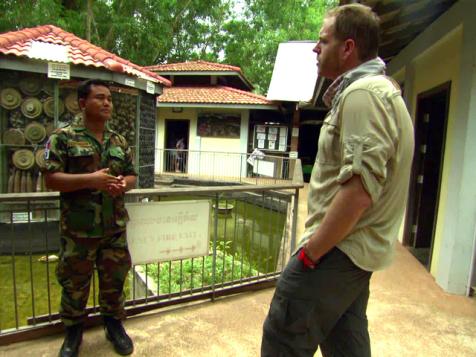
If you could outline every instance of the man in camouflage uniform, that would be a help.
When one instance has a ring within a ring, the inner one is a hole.
[[[86,315],[85,309],[89,294],[91,278],[96,264],[99,278],[99,297],[100,311],[104,319],[106,335],[112,342],[116,351],[124,356],[133,352],[133,345],[120,320],[125,318],[123,289],[125,280],[131,265],[131,260],[126,241],[126,226],[128,215],[124,205],[124,192],[135,187],[136,173],[133,167],[131,151],[124,137],[110,130],[105,123],[111,118],[113,105],[110,91],[106,83],[98,80],[90,80],[82,83],[78,88],[78,100],[82,113],[69,126],[56,130],[48,140],[45,151],[46,167],[46,184],[48,188],[60,191],[60,207],[61,211],[60,232],[61,237],[60,252],[60,260],[57,267],[57,278],[62,287],[60,314],[66,327],[66,337],[60,351],[60,356],[77,356],[82,339],[83,321]]]

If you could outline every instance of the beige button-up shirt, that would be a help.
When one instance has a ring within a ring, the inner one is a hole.
[[[389,265],[392,260],[395,243],[397,239],[406,204],[414,145],[413,124],[397,86],[388,78],[382,75],[375,75],[358,79],[347,87],[324,121],[319,137],[318,152],[311,177],[308,201],[308,216],[305,226],[305,232],[300,244],[304,244],[317,229],[341,185],[355,175],[360,175],[364,187],[372,199],[372,205],[364,213],[349,235],[337,245],[357,266],[368,271],[379,270]]]

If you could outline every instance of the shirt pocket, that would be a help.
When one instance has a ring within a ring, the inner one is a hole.
[[[95,172],[98,167],[98,157],[92,147],[82,146],[69,146],[68,149],[68,173],[88,173]]]
[[[319,136],[318,147],[317,161],[321,164],[330,164],[335,165],[339,164],[341,159],[340,148],[340,128],[338,124],[337,115],[336,113],[327,116],[323,123]]]
[[[109,159],[108,166],[110,170],[110,174],[117,176],[122,174],[124,170],[124,166],[126,155],[124,151],[121,147],[114,146],[109,149]]]

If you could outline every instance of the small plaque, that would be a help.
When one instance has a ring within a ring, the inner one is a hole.
[[[150,94],[155,94],[155,84],[153,82],[147,81],[146,84],[146,92]]]
[[[296,151],[290,151],[289,154],[289,158],[293,159],[297,159],[298,157],[298,152]]]
[[[63,79],[70,79],[70,65],[68,64],[62,63],[48,62],[48,78]]]
[[[125,85],[133,87],[135,87],[135,80],[127,78],[125,80]]]

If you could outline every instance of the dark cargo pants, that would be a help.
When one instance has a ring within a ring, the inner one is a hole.
[[[348,257],[338,249],[334,248],[322,258],[314,270],[307,268],[297,258],[297,254],[292,257],[278,280],[275,293],[270,306],[269,312],[264,324],[261,351],[261,357],[283,357],[287,356],[312,357],[319,346],[324,357],[344,356],[349,357],[367,357],[371,356],[366,311],[369,294],[369,284],[371,273],[363,270],[354,265]]]
[[[117,319],[125,318],[124,304],[125,298],[123,290],[125,280],[131,265],[131,258],[127,248],[126,231],[111,236],[100,238],[72,238],[65,236],[61,236],[60,247],[60,259],[56,271],[57,278],[62,288],[60,311],[61,318],[66,326],[73,325],[82,321],[86,315],[85,310],[89,295],[91,278],[96,264],[98,273],[99,291],[99,302],[101,315],[111,316]]]

